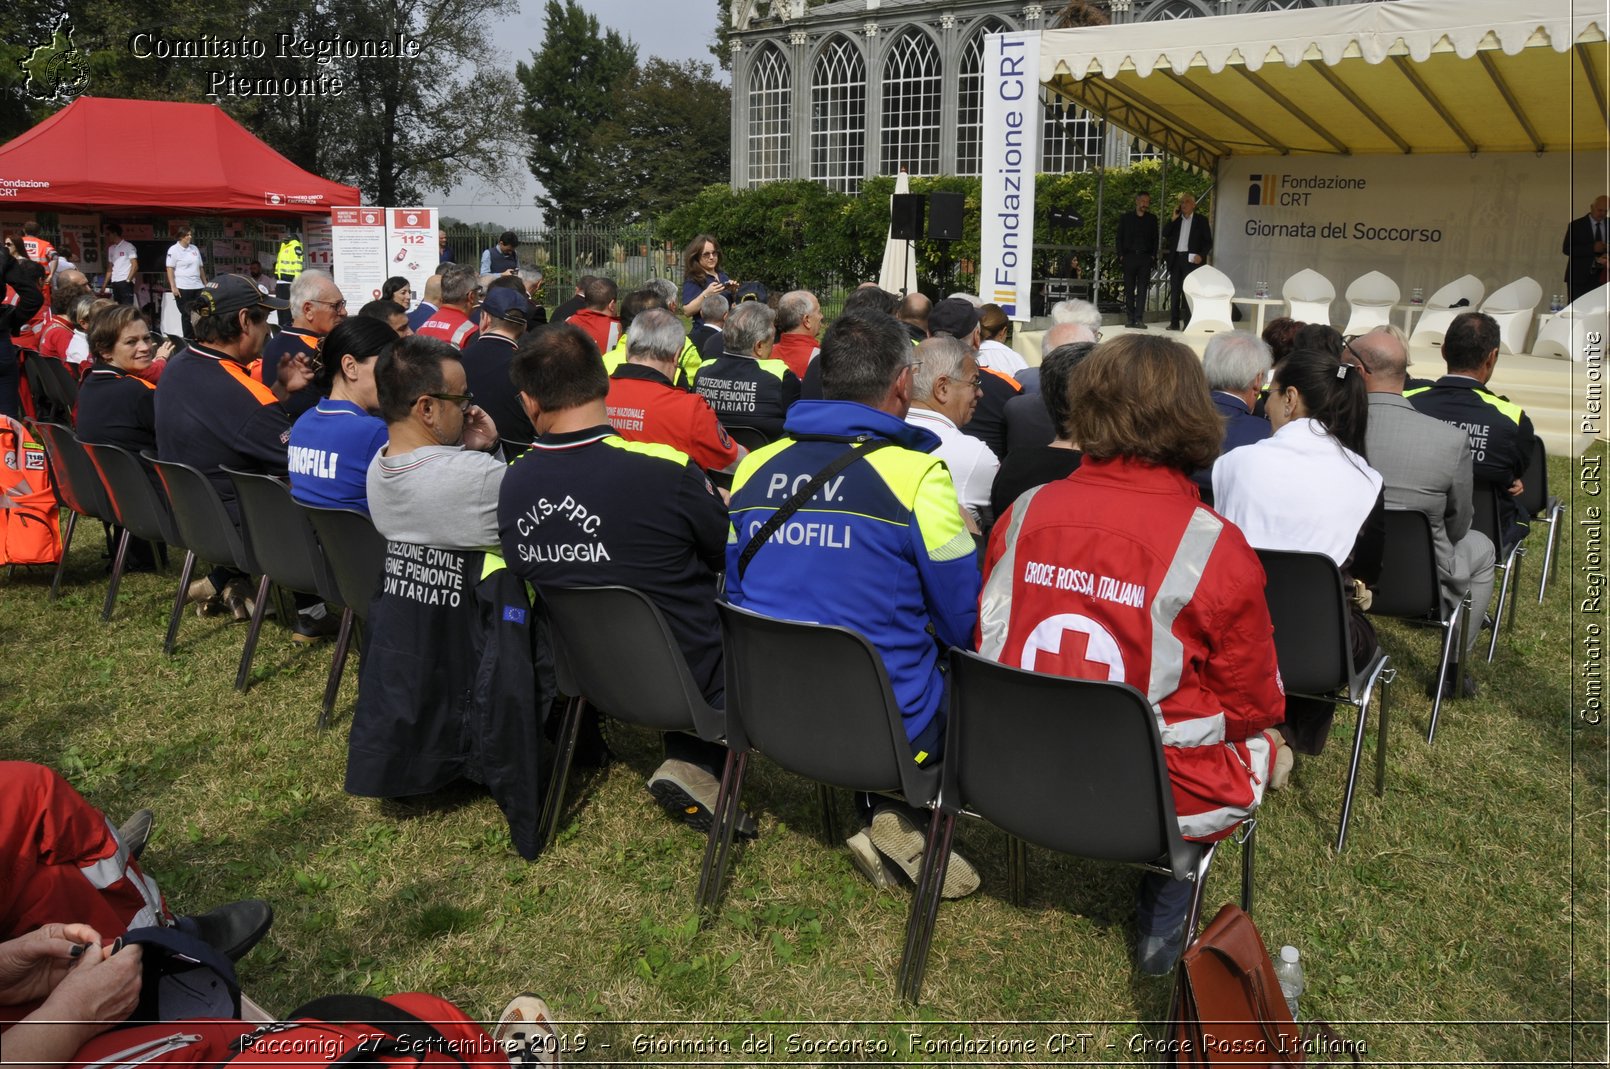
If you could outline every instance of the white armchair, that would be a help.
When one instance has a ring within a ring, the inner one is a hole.
[[[1186,276],[1182,288],[1191,309],[1191,318],[1185,329],[1187,333],[1226,331],[1233,330],[1232,299],[1234,295],[1234,284],[1228,275],[1214,267],[1205,265],[1197,268]]]
[[[1444,286],[1431,295],[1410,336],[1410,345],[1440,346],[1448,327],[1458,314],[1475,309],[1485,294],[1485,286],[1476,276],[1467,274]],[[1465,305],[1457,305],[1461,300],[1465,301]]]
[[[1595,331],[1602,340],[1610,330],[1607,320],[1607,306],[1610,302],[1610,286],[1601,285],[1578,298],[1541,326],[1532,350],[1535,355],[1556,355],[1582,363],[1588,342],[1587,335]]]
[[[1303,269],[1288,278],[1283,285],[1282,294],[1288,304],[1288,315],[1297,322],[1330,325],[1330,306],[1335,296],[1335,286],[1325,277],[1312,269]]]
[[[1530,277],[1523,277],[1493,292],[1482,305],[1480,310],[1494,319],[1500,331],[1499,353],[1513,354],[1526,351],[1526,343],[1535,309],[1543,298],[1541,285]]]
[[[1345,296],[1350,308],[1350,315],[1343,333],[1348,336],[1365,333],[1377,327],[1389,325],[1391,311],[1400,299],[1401,289],[1395,281],[1378,271],[1371,271],[1356,279],[1348,286]]]

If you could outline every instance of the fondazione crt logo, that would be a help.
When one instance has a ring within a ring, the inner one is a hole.
[[[25,91],[36,100],[68,103],[87,89],[89,77],[83,53],[78,50],[72,41],[72,27],[65,13],[56,20],[48,43],[36,45],[20,67],[26,75]]]

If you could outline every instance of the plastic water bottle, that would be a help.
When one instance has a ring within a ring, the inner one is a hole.
[[[1411,303],[1415,305],[1419,305],[1423,303],[1423,287],[1414,287],[1412,292]]]
[[[1256,284],[1255,297],[1262,299],[1268,297],[1268,285],[1266,281],[1259,280]]]
[[[1561,295],[1557,293],[1551,294],[1550,301],[1550,312],[1557,313],[1562,310],[1563,306]]]
[[[1281,947],[1279,958],[1274,967],[1276,977],[1294,1022],[1298,1018],[1298,1001],[1304,989],[1304,977],[1299,952],[1294,946],[1286,945]]]

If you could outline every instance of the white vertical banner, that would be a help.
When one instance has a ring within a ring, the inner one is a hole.
[[[377,207],[331,207],[331,226],[334,281],[349,305],[349,312],[353,314],[363,305],[379,297],[387,272],[385,209]]]
[[[402,276],[408,279],[416,299],[423,295],[425,283],[438,265],[438,217],[436,209],[427,207],[387,208],[387,276]]]
[[[1038,30],[986,35],[983,62],[981,225],[979,296],[987,303],[998,304],[1010,319],[1021,322],[1030,320],[1035,184],[1042,127],[1038,74],[1040,39]]]

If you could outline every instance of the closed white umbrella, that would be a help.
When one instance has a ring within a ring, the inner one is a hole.
[[[892,238],[892,201],[891,197],[891,222],[878,279],[879,286],[887,291],[903,295],[916,290],[918,281],[914,241]],[[897,175],[894,195],[909,194],[909,175],[903,168]]]

